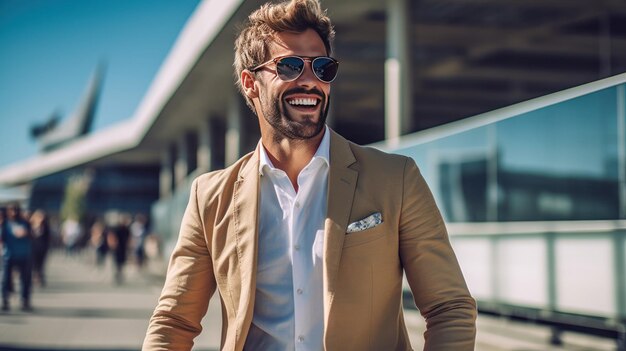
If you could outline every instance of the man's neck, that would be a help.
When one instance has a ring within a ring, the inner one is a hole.
[[[305,166],[308,164],[315,154],[321,142],[325,132],[325,127],[318,135],[310,139],[304,140],[295,140],[284,138],[277,138],[272,135],[262,135],[262,143],[274,167],[283,170],[289,178],[296,192],[298,191],[297,177]]]

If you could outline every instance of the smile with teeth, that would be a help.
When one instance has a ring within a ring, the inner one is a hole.
[[[318,102],[318,100],[314,98],[294,98],[292,99],[287,99],[287,101],[290,105],[295,106],[316,106]]]

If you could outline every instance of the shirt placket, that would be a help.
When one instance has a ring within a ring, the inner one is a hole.
[[[307,300],[308,296],[307,285],[309,274],[306,261],[311,254],[310,248],[304,246],[305,225],[305,221],[303,217],[305,214],[304,204],[306,197],[310,196],[311,164],[309,164],[301,173],[298,178],[299,190],[295,196],[292,209],[293,221],[290,231],[293,236],[294,244],[293,273],[294,318],[295,344],[295,350],[303,350],[307,349],[308,339],[309,335],[307,335],[308,327],[306,311],[307,311]]]
[[[299,315],[298,310],[302,307],[299,307],[303,302],[301,297],[303,290],[302,286],[303,282],[303,277],[301,273],[302,267],[303,249],[301,246],[299,234],[301,225],[299,220],[301,212],[300,192],[296,193],[289,179],[285,173],[281,171],[277,171],[277,176],[276,180],[281,193],[280,200],[283,211],[286,215],[285,220],[290,248],[289,252],[292,268],[292,292],[294,308],[294,341],[295,349],[299,350],[304,347],[305,337]]]
[[[293,220],[291,224],[290,231],[294,245],[293,247],[294,251],[292,264],[293,268],[292,274],[293,278],[294,314],[295,350],[302,350],[306,338],[301,321],[303,283],[303,260],[304,248],[301,239],[301,214],[302,208],[301,204],[302,192],[301,186],[298,192],[294,194],[294,199],[291,210]],[[300,183],[300,176],[297,181]]]

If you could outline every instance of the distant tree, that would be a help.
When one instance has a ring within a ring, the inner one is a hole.
[[[86,197],[92,178],[92,176],[87,172],[81,174],[77,174],[69,177],[67,183],[64,197],[61,209],[61,216],[63,220],[68,219],[74,219],[81,222],[86,211]]]

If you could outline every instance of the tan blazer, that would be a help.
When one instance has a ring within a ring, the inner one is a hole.
[[[331,130],[328,211],[325,226],[323,264],[324,304],[324,344],[326,350],[411,350],[402,312],[402,274],[404,270],[419,309],[427,322],[425,350],[474,350],[476,310],[450,245],[444,224],[430,192],[413,160],[404,156],[392,155],[350,143]],[[188,205],[182,221],[178,242],[171,258],[164,288],[157,307],[151,319],[143,350],[189,350],[201,329],[201,320],[216,289],[220,294],[223,312],[221,345],[223,350],[242,350],[251,324],[254,309],[258,234],[259,174],[259,153],[257,149],[226,169],[202,175],[194,181]],[[346,234],[347,225],[376,212],[382,213],[383,223],[373,228],[358,232]]]

